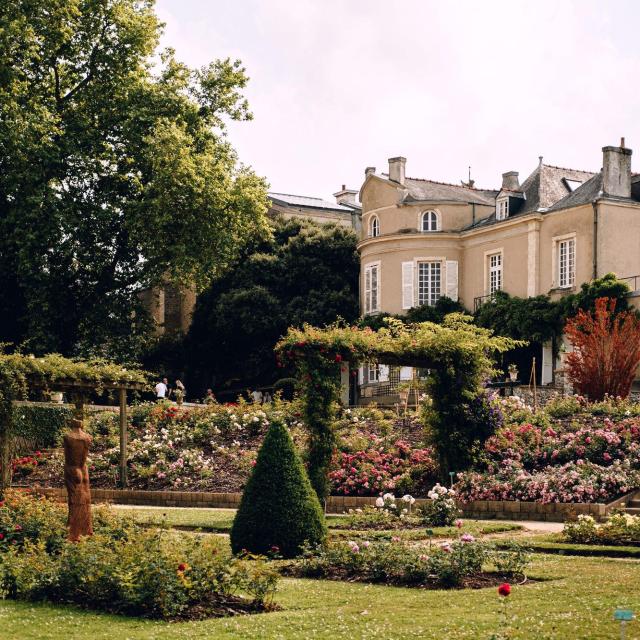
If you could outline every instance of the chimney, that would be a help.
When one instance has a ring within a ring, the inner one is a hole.
[[[337,204],[356,204],[356,198],[358,191],[350,189],[346,189],[346,187],[343,183],[341,190],[333,194],[336,199]]]
[[[389,179],[402,185],[404,185],[405,181],[405,172],[406,158],[402,157],[395,157],[393,158],[389,158],[388,162],[389,164]]]
[[[366,167],[365,172],[365,178],[376,173],[376,167]]]
[[[513,191],[517,191],[520,189],[519,180],[519,173],[515,171],[510,171],[502,174],[502,189],[505,189]]]
[[[632,150],[624,147],[624,138],[622,138],[620,147],[608,146],[602,148],[603,154],[603,184],[602,189],[605,195],[628,198],[631,198],[631,160]]]

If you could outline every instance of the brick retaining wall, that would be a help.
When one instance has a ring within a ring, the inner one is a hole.
[[[563,503],[544,504],[532,502],[508,501],[477,501],[472,503],[459,505],[464,517],[484,519],[530,520],[562,522],[567,519],[573,519],[581,514],[590,515],[600,521],[609,514],[619,501],[611,504]],[[110,502],[118,504],[167,507],[237,508],[241,497],[239,493],[153,491],[92,489],[93,502]],[[330,496],[327,501],[327,513],[344,513],[351,509],[359,508],[375,504],[376,497],[354,497]],[[47,488],[35,487],[34,491],[62,501],[66,500],[66,490],[62,488]],[[417,498],[416,506],[426,503],[427,499]]]

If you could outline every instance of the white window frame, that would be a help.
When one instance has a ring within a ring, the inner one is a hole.
[[[575,287],[576,279],[577,247],[576,234],[572,233],[553,238],[553,261],[554,287],[562,289],[571,289]],[[562,254],[566,250],[566,259]]]
[[[486,277],[487,285],[487,294],[492,295],[497,291],[503,290],[503,252],[498,250],[497,252],[489,253],[486,257],[486,267],[487,273]]]
[[[369,363],[367,366],[367,383],[375,383],[379,382],[380,374],[380,369],[378,364]]]
[[[420,259],[416,261],[416,287],[417,305],[420,306],[426,304],[433,307],[443,295],[443,282],[446,276],[444,272],[444,261],[440,259]],[[421,276],[423,272],[423,266],[427,274],[425,286],[426,295],[422,297],[422,288]],[[436,293],[433,284],[435,278],[437,272],[437,291]]]
[[[491,295],[490,265],[490,258],[497,254],[501,254],[501,285],[500,290],[504,289],[504,247],[496,247],[484,252],[484,288],[483,286],[484,295]]]
[[[441,227],[440,222],[440,213],[436,210],[431,209],[421,213],[419,221],[419,230],[424,233],[430,233],[440,231]],[[425,220],[428,215],[429,221],[428,227],[434,226],[436,228],[429,228],[425,229]]]
[[[379,312],[381,308],[381,261],[377,261],[364,265],[363,274],[364,281],[363,284],[363,306],[365,315]],[[373,275],[374,271],[376,285],[375,289],[376,295],[373,295]]]
[[[368,230],[368,237],[372,238],[380,236],[380,224],[379,219],[377,215],[372,215],[369,221]]]
[[[503,197],[505,198],[500,198],[496,200],[496,220],[504,220],[508,218],[509,212],[509,201],[508,197]]]

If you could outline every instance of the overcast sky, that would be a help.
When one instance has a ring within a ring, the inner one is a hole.
[[[215,58],[241,58],[251,79],[246,92],[255,120],[231,125],[230,136],[241,160],[267,179],[274,191],[329,198],[342,184],[359,189],[367,165],[386,171],[388,157],[400,155],[407,157],[407,175],[449,182],[466,179],[468,164],[478,187],[499,187],[503,171],[518,170],[523,180],[535,167],[541,154],[548,164],[597,171],[601,166],[601,146],[619,143],[621,135],[635,152],[634,171],[640,171],[640,40],[637,36],[640,8],[638,0],[402,0],[157,0],[157,12],[167,26],[162,44],[176,48],[178,58],[195,67]]]

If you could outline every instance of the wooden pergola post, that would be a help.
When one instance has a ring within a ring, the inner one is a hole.
[[[119,388],[119,415],[120,437],[120,484],[122,488],[126,488],[128,484],[127,479],[127,396],[125,388]]]

